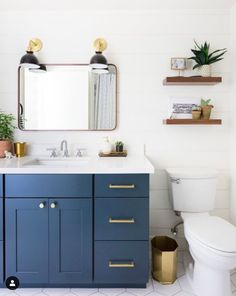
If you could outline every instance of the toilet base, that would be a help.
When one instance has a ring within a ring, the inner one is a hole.
[[[196,260],[190,261],[189,255],[184,258],[184,264],[187,280],[188,278],[189,283],[192,288],[195,295],[200,296],[223,296],[221,295],[228,296],[232,295],[231,289],[230,272],[226,270],[219,270],[213,269],[208,266],[204,265]]]
[[[196,295],[199,296],[220,296],[224,295],[225,296],[229,296],[231,295],[231,291],[230,272],[226,270],[219,270],[212,268],[211,268],[196,261],[194,262],[193,279],[193,289]]]

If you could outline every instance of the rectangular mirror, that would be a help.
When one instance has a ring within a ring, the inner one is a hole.
[[[66,64],[46,64],[46,71],[41,71],[33,72],[36,70],[19,67],[18,76],[18,96],[19,100],[18,125],[21,130],[112,130],[116,128],[117,116],[117,97],[116,93],[117,70],[115,65],[109,65],[107,73],[96,73],[87,65],[76,64],[72,65]]]

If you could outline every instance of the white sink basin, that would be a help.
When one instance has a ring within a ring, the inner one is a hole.
[[[86,157],[80,157],[82,158],[74,157],[70,157],[66,158],[35,158],[24,163],[23,166],[26,167],[44,166],[53,167],[59,167],[57,166],[64,167],[74,167],[86,164],[88,163],[90,158]]]

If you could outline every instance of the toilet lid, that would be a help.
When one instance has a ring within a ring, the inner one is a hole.
[[[174,178],[189,179],[216,178],[217,176],[217,171],[212,169],[202,168],[167,168],[166,170],[169,175]]]
[[[211,248],[215,249],[219,251],[231,253],[236,253],[236,227],[231,224],[225,220],[221,218],[214,216],[210,216],[206,217],[194,217],[187,219],[185,226],[186,232],[195,239],[199,240],[203,244]]]

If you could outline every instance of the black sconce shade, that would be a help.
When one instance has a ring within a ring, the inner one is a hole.
[[[38,68],[40,67],[38,63],[38,60],[32,51],[26,51],[26,54],[23,56],[22,57],[20,61],[20,65],[23,67],[28,68]]]
[[[102,52],[96,52],[96,54],[91,58],[90,63],[91,67],[94,69],[106,69],[107,67],[107,62],[106,58],[102,54]]]

